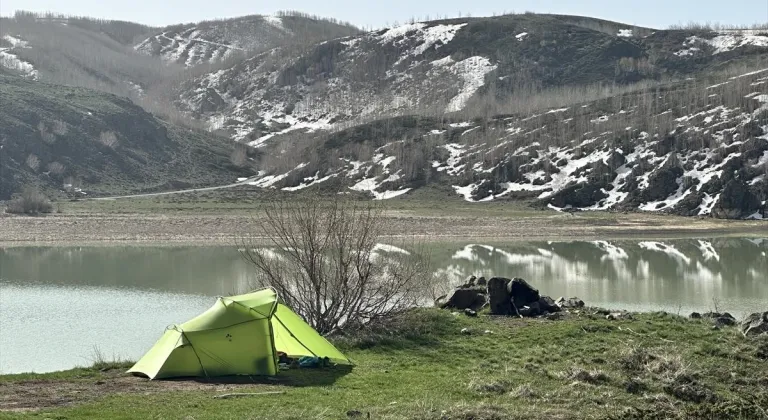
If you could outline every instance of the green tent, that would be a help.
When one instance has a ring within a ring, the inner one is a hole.
[[[278,303],[278,296],[272,288],[241,295],[218,298],[216,303],[204,313],[182,324],[168,327],[160,339],[128,372],[152,378],[239,375],[273,375],[277,373],[278,352],[283,352],[294,359],[303,356],[326,357],[338,364],[352,364],[343,354],[286,306]]]

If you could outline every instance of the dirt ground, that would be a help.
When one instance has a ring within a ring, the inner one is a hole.
[[[129,393],[146,395],[155,393],[175,391],[208,391],[213,396],[230,393],[245,392],[267,392],[281,383],[275,378],[271,380],[276,383],[269,384],[270,379],[264,379],[259,383],[255,378],[243,377],[234,382],[219,381],[214,383],[202,380],[172,380],[154,381],[125,374],[123,369],[113,369],[102,373],[96,377],[65,379],[33,379],[21,381],[0,382],[0,411],[30,411],[81,404],[108,395]]]
[[[678,237],[732,234],[737,235],[768,235],[768,223],[761,221],[729,221],[706,218],[689,218],[641,214],[572,215],[544,213],[540,216],[519,217],[451,215],[427,216],[391,211],[386,214],[385,237],[418,237],[428,241],[452,240],[481,238],[486,239],[513,240],[572,238],[587,239],[601,239],[635,237]],[[232,244],[242,237],[260,237],[258,223],[248,215],[122,214],[55,214],[44,217],[29,217],[0,215],[0,246],[29,245],[56,245],[102,243],[171,244]]]

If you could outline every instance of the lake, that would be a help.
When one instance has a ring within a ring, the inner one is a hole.
[[[251,268],[232,247],[178,247],[107,246],[103,247],[36,247],[0,248],[0,373],[55,371],[92,363],[96,349],[108,358],[137,359],[158,339],[167,325],[183,322],[210,307],[215,297],[248,290],[253,278]],[[663,310],[683,314],[720,308],[740,317],[752,312],[768,310],[768,239],[740,238],[710,238],[677,240],[478,243],[431,244],[429,249],[437,275],[446,290],[465,281],[470,275],[522,277],[551,297],[578,296],[590,305],[639,311]]]

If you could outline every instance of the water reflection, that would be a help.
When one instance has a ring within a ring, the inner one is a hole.
[[[651,241],[536,242],[502,245],[469,244],[441,259],[439,273],[447,284],[458,284],[470,275],[520,277],[527,279],[552,296],[578,295],[591,304],[642,310],[704,310],[718,306],[740,314],[768,309],[768,239],[729,239]]]
[[[88,362],[94,345],[108,354],[136,359],[156,340],[166,325],[184,321],[204,310],[213,302],[212,297],[249,290],[253,277],[252,269],[233,247],[36,247],[0,249],[0,372],[57,370]],[[638,310],[664,310],[683,313],[719,308],[741,316],[752,312],[768,310],[768,239],[717,238],[713,239],[647,241],[596,241],[451,244],[432,244],[430,251],[442,289],[448,289],[463,282],[469,275],[519,277],[527,279],[544,293],[553,296],[578,296],[591,305]],[[392,247],[382,246],[380,250],[392,252]],[[44,335],[47,346],[39,347]]]

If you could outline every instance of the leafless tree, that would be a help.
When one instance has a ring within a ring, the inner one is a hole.
[[[329,199],[314,195],[300,200],[280,201],[267,205],[259,224],[268,242],[267,246],[258,246],[251,240],[244,241],[240,248],[245,259],[254,265],[257,271],[257,285],[273,287],[285,303],[298,313],[319,332],[326,333],[350,325],[359,326],[376,319],[389,316],[415,306],[425,297],[430,281],[429,259],[422,253],[380,244],[384,222],[380,206],[370,202],[357,202],[342,196]]]

